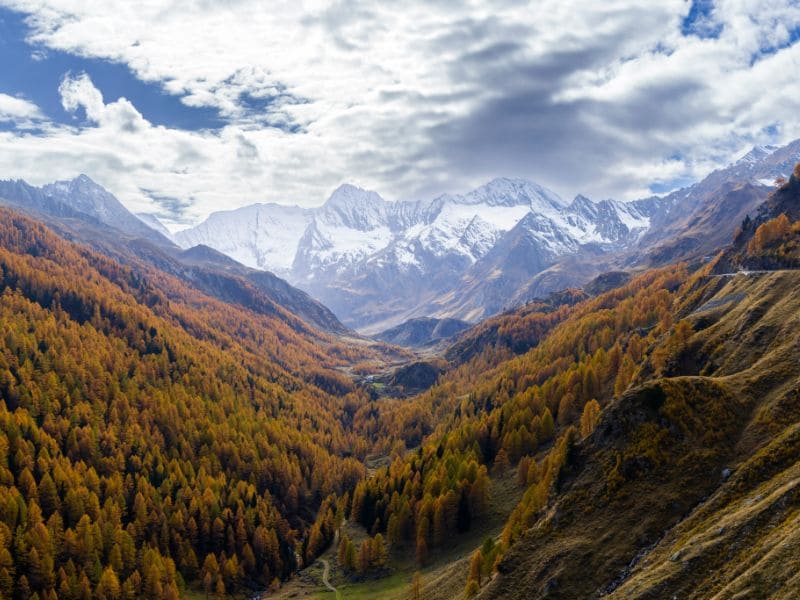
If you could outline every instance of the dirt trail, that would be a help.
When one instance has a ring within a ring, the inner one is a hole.
[[[329,591],[333,592],[338,600],[341,598],[341,595],[337,589],[331,584],[329,580],[330,566],[329,562],[325,559],[320,559],[320,561],[323,565],[322,581],[324,585]]]

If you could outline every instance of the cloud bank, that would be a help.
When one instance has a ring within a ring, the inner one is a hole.
[[[0,0],[0,4],[27,15],[32,52],[58,51],[124,64],[142,81],[155,83],[188,106],[215,108],[225,124],[217,129],[191,130],[152,125],[125,97],[107,103],[87,72],[66,73],[59,86],[62,106],[76,118],[68,125],[44,122],[37,107],[22,99],[0,94],[0,121],[15,121],[19,127],[0,129],[0,173],[41,182],[85,172],[109,188],[136,211],[156,211],[173,224],[194,222],[212,211],[262,201],[318,205],[337,184],[348,181],[377,190],[389,198],[405,199],[467,189],[499,175],[528,177],[567,196],[582,192],[594,197],[635,198],[694,179],[759,143],[782,143],[800,136],[800,7],[795,0],[747,0],[635,2],[519,1],[365,2],[261,2],[246,0],[188,3],[56,0]]]

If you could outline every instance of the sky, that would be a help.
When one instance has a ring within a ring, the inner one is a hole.
[[[262,202],[319,206],[341,182],[376,190],[388,200],[423,199],[447,192],[465,192],[499,176],[528,178],[568,198],[580,192],[592,198],[634,199],[679,188],[736,159],[754,145],[786,143],[800,137],[800,0],[642,0],[434,1],[354,2],[227,0],[164,1],[0,0],[0,179],[22,178],[36,185],[85,173],[115,194],[130,210],[155,214],[173,230],[196,223],[212,212]]]

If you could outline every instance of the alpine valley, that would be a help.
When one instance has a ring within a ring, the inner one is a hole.
[[[452,600],[464,598],[796,598],[800,592],[800,462],[800,368],[797,361],[800,306],[800,141],[781,148],[756,148],[734,164],[672,194],[627,203],[576,198],[568,203],[529,181],[498,179],[468,194],[415,203],[387,203],[374,193],[343,185],[317,210],[265,204],[213,215],[203,224],[173,236],[151,215],[138,216],[86,176],[37,188],[19,180],[0,182],[0,588],[1,598],[320,598],[324,597]],[[397,323],[372,339],[356,333],[336,318],[371,328]]]
[[[543,1],[345,2],[0,0],[0,600],[800,600],[800,138],[800,0]]]

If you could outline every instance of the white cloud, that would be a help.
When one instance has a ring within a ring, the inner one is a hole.
[[[74,77],[68,72],[62,80],[58,90],[60,95],[63,108],[69,112],[75,113],[81,108],[85,109],[87,119],[99,124],[105,109],[102,93],[96,88],[87,74],[83,73]]]
[[[68,72],[63,78],[58,90],[61,97],[62,106],[67,112],[76,113],[82,108],[85,112],[86,119],[102,127],[130,133],[139,133],[149,126],[142,116],[126,98],[121,98],[114,102],[105,104],[100,90],[96,88],[88,74],[82,73],[76,76]]]
[[[41,119],[42,115],[38,107],[34,104],[24,99],[0,93],[0,122],[5,121],[12,121],[20,123],[28,123],[33,120]]]
[[[785,47],[800,22],[800,8],[790,0],[720,0],[697,31],[719,33],[719,38],[680,34],[691,3],[679,0],[650,3],[626,0],[604,3],[556,0],[485,3],[480,1],[365,3],[353,1],[264,3],[253,0],[184,3],[58,0],[6,0],[5,4],[31,15],[32,39],[44,47],[126,64],[143,81],[155,82],[188,105],[216,108],[228,123],[221,130],[192,132],[151,125],[125,98],[107,104],[87,74],[66,76],[60,88],[64,108],[79,115],[82,109],[91,124],[75,127],[50,126],[42,137],[3,133],[0,167],[7,174],[47,180],[86,171],[138,210],[147,210],[152,195],[189,202],[185,217],[195,220],[217,209],[259,201],[318,203],[339,183],[347,179],[395,198],[466,189],[496,175],[528,176],[567,195],[580,191],[596,196],[634,197],[645,194],[649,183],[697,176],[742,152],[747,145],[800,138],[800,45]]]

